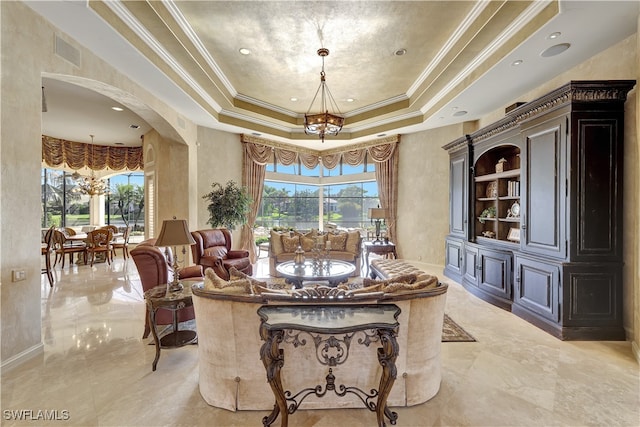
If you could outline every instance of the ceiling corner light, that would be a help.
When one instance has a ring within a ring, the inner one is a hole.
[[[396,50],[394,53],[395,56],[402,56],[406,54],[407,52],[408,51],[404,48],[403,48]]]
[[[457,117],[466,115],[468,112],[464,110],[459,110],[461,111],[457,111],[452,115],[456,117]]]
[[[568,49],[571,45],[568,43],[562,43],[560,44],[554,45],[541,52],[540,56],[545,57],[550,57],[558,55],[562,53]]]
[[[326,135],[336,136],[343,127],[345,119],[341,114],[333,97],[326,83],[326,77],[324,69],[324,58],[329,55],[329,50],[325,48],[321,48],[316,52],[322,59],[322,69],[320,75],[320,84],[315,94],[307,112],[304,117],[304,129],[306,134],[317,134],[323,143]],[[320,101],[320,112],[313,114],[310,113],[317,98],[319,93],[321,94]],[[330,108],[338,114],[328,112]]]
[[[562,32],[552,32],[554,33],[549,34],[548,39],[555,39],[560,37],[561,33]]]
[[[251,50],[247,48],[240,48],[239,51],[240,54],[245,55],[249,55],[251,54]]]
[[[125,110],[124,109],[120,107],[115,106],[110,108],[113,110],[116,111],[120,112]]]
[[[523,64],[524,61],[520,59],[516,60],[511,63],[511,66],[518,66],[522,64]]]

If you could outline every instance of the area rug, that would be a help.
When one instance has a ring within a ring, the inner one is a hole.
[[[442,342],[476,342],[475,338],[468,333],[460,326],[455,322],[445,313],[444,318],[442,338]]]
[[[476,342],[475,338],[468,333],[445,313],[444,318],[442,336],[442,342]],[[196,322],[193,320],[179,323],[179,330],[187,329],[196,331]],[[171,331],[171,326],[168,326],[159,332],[159,337]],[[152,338],[150,344],[154,344],[154,343]]]

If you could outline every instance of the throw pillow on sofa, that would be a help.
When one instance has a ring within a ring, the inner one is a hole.
[[[332,252],[333,251],[345,251],[346,244],[348,235],[346,233],[334,234],[329,233],[328,236],[328,242],[330,242]]]
[[[227,281],[219,277],[212,268],[207,268],[205,272],[204,289],[212,291],[220,291],[225,293],[244,294],[251,294],[251,282],[246,279],[242,279],[230,281]]]
[[[284,252],[284,249],[282,241],[282,236],[283,234],[274,230],[270,230],[270,246],[271,250],[274,255],[278,255]]]
[[[297,248],[300,244],[300,239],[298,235],[292,236],[290,236],[282,235],[282,241],[285,254],[286,253],[291,253],[295,252]]]
[[[360,248],[359,249],[360,239],[360,233],[357,231],[352,231],[347,233],[347,238],[345,246],[345,251],[347,252],[354,253],[358,253]]]

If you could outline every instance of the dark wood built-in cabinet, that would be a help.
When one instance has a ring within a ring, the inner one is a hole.
[[[443,147],[450,154],[450,229],[445,244],[445,275],[459,282],[472,293],[525,319],[561,339],[624,340],[625,335],[622,325],[622,207],[624,102],[635,81],[574,81],[540,98],[509,111],[503,119],[474,133],[460,138]]]

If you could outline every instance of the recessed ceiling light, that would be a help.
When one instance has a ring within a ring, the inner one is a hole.
[[[521,65],[524,61],[520,59],[516,60],[511,63],[511,66],[517,66]]]
[[[290,101],[294,102],[298,101],[298,98],[294,97],[292,97],[291,96]]]
[[[458,111],[453,114],[453,116],[459,117],[460,116],[466,115],[467,113],[467,111],[463,110],[459,111]]]
[[[256,132],[252,132],[252,135],[255,136],[261,136],[261,133]]]
[[[121,142],[115,142],[114,144],[119,146],[123,146],[125,144]]]
[[[125,110],[124,109],[120,107],[115,106],[110,108],[113,110],[116,111],[120,112]]]
[[[550,57],[558,55],[562,53],[567,50],[570,46],[570,44],[568,43],[562,43],[550,47],[545,50],[541,52],[540,56],[545,57]]]
[[[131,124],[129,127],[132,129],[139,129],[140,127],[139,125],[135,124]]]
[[[382,137],[386,136],[386,133],[380,133],[382,134],[378,134],[377,137]]]
[[[408,51],[404,48],[403,48],[396,50],[394,53],[394,55],[399,56],[405,55],[407,52]]]
[[[348,98],[347,97],[346,102],[350,102],[349,103],[356,101],[355,100],[354,98]]]
[[[456,110],[458,110],[458,107],[457,106],[454,106],[450,108],[455,111]]]
[[[239,51],[242,55],[249,55],[251,52],[251,50],[247,48],[240,48]]]
[[[551,39],[555,39],[559,37],[560,37],[561,33],[562,32],[554,32],[552,33],[546,38]]]

